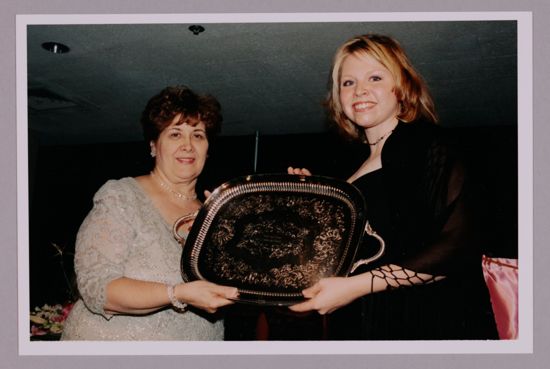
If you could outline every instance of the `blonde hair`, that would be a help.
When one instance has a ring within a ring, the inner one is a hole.
[[[438,122],[433,101],[426,84],[420,74],[415,70],[400,44],[394,39],[387,36],[375,34],[367,34],[352,38],[339,47],[334,57],[332,69],[329,93],[326,102],[330,117],[345,136],[352,139],[357,140],[364,138],[364,131],[345,116],[340,101],[340,81],[342,64],[347,56],[354,54],[365,54],[371,56],[389,70],[396,82],[394,91],[401,108],[397,118],[404,122],[411,122],[423,118],[433,123]]]

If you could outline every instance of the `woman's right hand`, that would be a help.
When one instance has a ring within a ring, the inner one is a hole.
[[[334,277],[322,279],[309,288],[303,290],[303,295],[307,300],[301,303],[289,307],[289,309],[295,312],[305,312],[315,310],[321,315],[328,314],[350,303],[354,300],[368,293],[368,284],[363,276],[356,276],[352,277]]]
[[[288,174],[301,175],[310,176],[312,175],[310,171],[306,168],[300,168],[288,167],[287,170]]]
[[[212,313],[216,312],[218,308],[234,303],[234,301],[230,300],[238,297],[238,289],[233,287],[223,286],[206,281],[200,280],[177,285],[175,289],[175,297],[182,302],[206,311]]]

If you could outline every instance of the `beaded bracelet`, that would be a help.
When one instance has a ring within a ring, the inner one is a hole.
[[[175,285],[166,285],[167,289],[167,293],[171,304],[178,310],[183,311],[181,312],[186,311],[187,305],[188,304],[180,302],[175,296]]]

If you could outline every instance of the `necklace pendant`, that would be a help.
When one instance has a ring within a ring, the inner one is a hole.
[[[395,129],[393,129],[388,132],[387,132],[378,138],[375,142],[371,143],[372,142],[367,142],[369,146],[374,146],[378,144],[380,142],[385,138],[391,134],[394,130]]]
[[[169,192],[176,197],[181,200],[186,201],[191,201],[197,199],[197,196],[195,192],[195,194],[191,196],[187,196],[177,191],[176,191],[170,187],[159,178],[151,171],[150,174],[153,179],[165,190]]]

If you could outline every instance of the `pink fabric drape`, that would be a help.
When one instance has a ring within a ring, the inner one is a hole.
[[[518,336],[518,260],[505,258],[493,258],[483,255],[482,262],[484,277],[489,290],[494,314],[500,339],[516,339]]]

